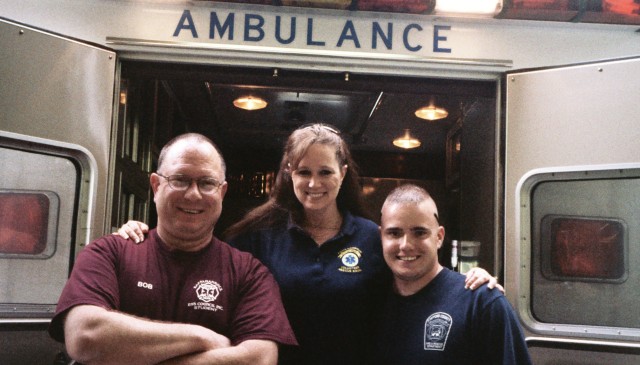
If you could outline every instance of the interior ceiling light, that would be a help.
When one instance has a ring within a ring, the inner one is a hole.
[[[419,118],[432,121],[444,118],[448,116],[448,112],[445,109],[437,107],[432,104],[431,105],[422,107],[415,111],[415,115]]]
[[[265,108],[269,104],[263,99],[258,97],[248,96],[244,96],[238,98],[233,101],[233,105],[238,108],[246,110],[257,110]]]
[[[409,130],[410,129],[405,129],[405,134],[401,137],[399,137],[393,140],[393,144],[398,147],[405,149],[410,149],[419,147],[422,143],[417,139],[410,135]]]

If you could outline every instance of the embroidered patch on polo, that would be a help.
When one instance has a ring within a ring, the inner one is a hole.
[[[338,257],[342,261],[342,266],[338,270],[342,272],[347,272],[351,273],[360,272],[363,270],[359,266],[360,259],[362,256],[362,252],[359,248],[355,247],[351,247],[343,250],[339,252]]]
[[[452,323],[452,318],[448,313],[438,312],[429,316],[425,322],[424,339],[424,350],[429,350],[444,351],[449,333]]]

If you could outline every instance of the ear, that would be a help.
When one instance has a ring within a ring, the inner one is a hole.
[[[444,240],[445,234],[445,230],[443,226],[439,226],[437,232],[437,238],[438,242],[437,247],[439,249],[441,248]]]
[[[228,186],[228,184],[226,180],[225,182],[223,182],[219,189],[221,199],[223,199],[226,194]]]
[[[152,173],[150,176],[150,184],[152,188],[154,195],[155,196],[159,188],[160,182],[161,184],[160,177],[160,176],[155,173]]]
[[[346,164],[341,167],[342,178],[343,180],[346,175],[348,169],[348,165]]]

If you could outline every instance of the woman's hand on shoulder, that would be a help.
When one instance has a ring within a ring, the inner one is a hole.
[[[130,220],[117,230],[119,231],[113,233],[114,235],[118,235],[123,238],[132,240],[136,243],[141,243],[145,237],[145,233],[148,233],[149,229],[148,225],[143,222],[132,220]]]
[[[496,277],[492,276],[485,270],[481,268],[477,267],[470,270],[466,273],[465,284],[465,288],[468,289],[474,290],[482,285],[486,283],[489,289],[497,288],[504,294],[504,289],[502,285],[499,284]]]

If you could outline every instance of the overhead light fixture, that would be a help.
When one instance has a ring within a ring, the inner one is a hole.
[[[445,109],[437,107],[432,104],[422,107],[415,111],[415,115],[419,118],[432,121],[444,118],[448,116],[448,112]]]
[[[455,15],[466,16],[489,17],[493,17],[500,13],[503,7],[503,0],[436,0],[436,3],[434,13],[440,15]]]
[[[399,137],[393,140],[393,144],[398,147],[405,149],[410,149],[419,147],[422,143],[417,139],[410,135],[409,129],[405,129],[405,134],[401,137]]]
[[[250,96],[244,96],[238,98],[233,101],[233,105],[238,108],[246,110],[257,110],[265,108],[269,104],[263,99],[258,97]]]

